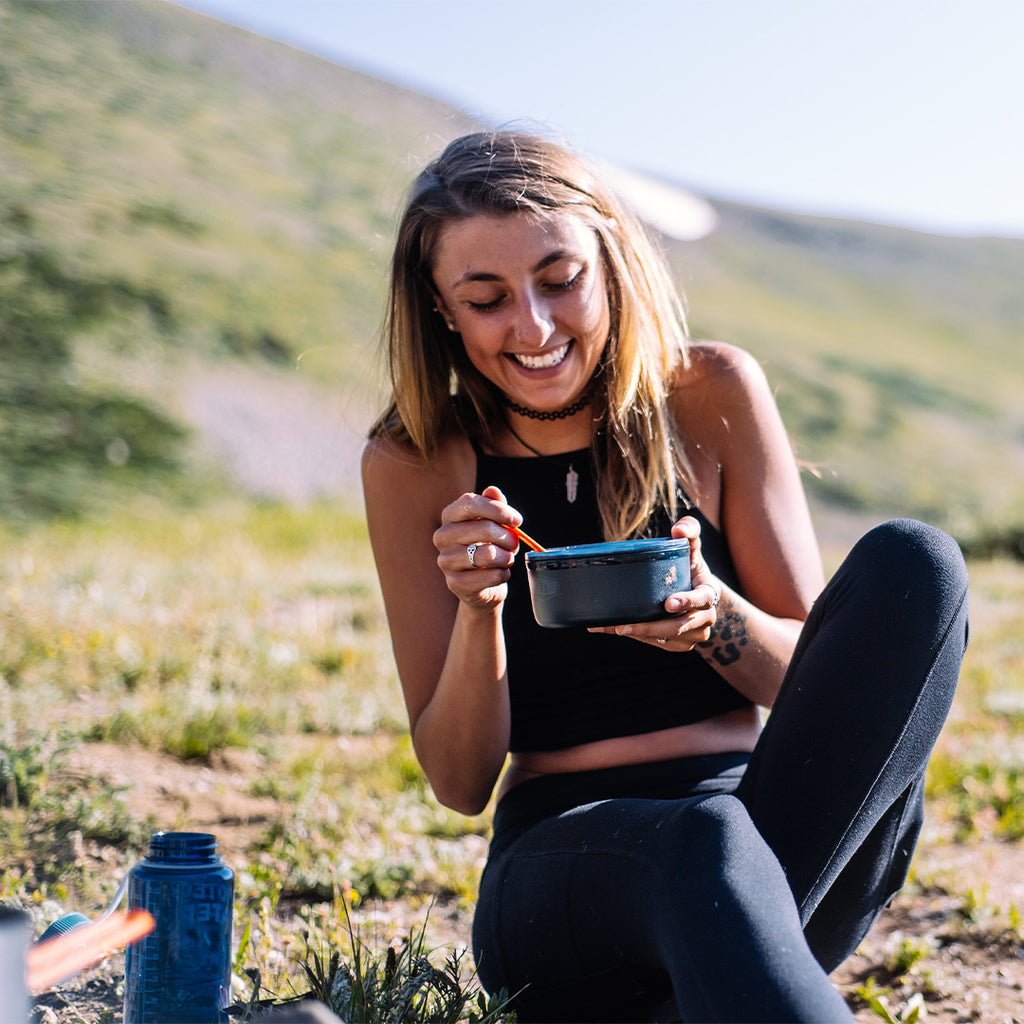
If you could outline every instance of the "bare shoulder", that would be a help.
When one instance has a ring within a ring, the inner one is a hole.
[[[680,369],[673,384],[673,407],[682,435],[698,440],[701,447],[715,451],[720,459],[727,457],[721,446],[733,446],[740,435],[748,431],[759,431],[766,415],[770,420],[775,412],[774,400],[765,375],[759,363],[749,352],[733,344],[711,341],[702,341],[691,344],[688,364]]]
[[[802,618],[821,585],[820,558],[793,450],[764,371],[754,356],[737,346],[716,342],[698,342],[691,347],[689,364],[679,372],[673,392],[673,407],[701,493],[721,529],[729,538],[730,549],[745,595],[762,609],[781,616]],[[704,468],[710,465],[717,469],[714,476]]]
[[[432,535],[441,524],[442,510],[460,495],[473,489],[475,474],[475,459],[472,448],[464,438],[452,438],[428,461],[412,450],[386,439],[370,439],[362,454],[363,496],[370,539],[386,596],[402,591],[404,579],[430,580],[441,585],[443,578],[436,570]]]
[[[397,500],[401,498],[403,504],[438,509],[460,493],[473,487],[475,473],[475,459],[469,442],[464,437],[456,436],[443,443],[428,462],[416,452],[389,439],[371,438],[362,451],[361,469],[364,492],[369,503],[372,499]]]
[[[699,391],[710,399],[733,400],[752,391],[764,388],[767,383],[763,370],[757,360],[747,351],[733,344],[714,341],[701,341],[690,344],[688,365],[681,369],[676,379],[676,389],[691,394],[695,391]]]

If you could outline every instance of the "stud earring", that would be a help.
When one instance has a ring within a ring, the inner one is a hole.
[[[454,321],[444,316],[442,312],[439,308],[435,307],[435,312],[444,318],[447,329],[451,332],[456,332],[456,327]]]

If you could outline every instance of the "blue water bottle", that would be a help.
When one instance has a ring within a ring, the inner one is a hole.
[[[233,874],[217,853],[217,841],[212,834],[184,832],[156,832],[151,838],[146,856],[129,874],[128,907],[146,909],[155,919],[154,932],[127,948],[125,958],[124,1024],[212,1024],[226,1021],[230,996],[232,920],[234,883]]]

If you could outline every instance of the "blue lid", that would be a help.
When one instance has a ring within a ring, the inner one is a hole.
[[[656,561],[689,555],[689,541],[685,538],[654,538],[578,545],[550,548],[543,552],[528,551],[526,555],[526,567],[537,569],[555,569],[568,568],[578,565],[606,565]]]
[[[187,862],[216,859],[218,843],[214,834],[193,832],[174,832],[158,831],[151,836],[146,858],[153,861],[176,862]]]

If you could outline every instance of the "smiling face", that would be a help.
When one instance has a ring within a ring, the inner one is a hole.
[[[450,222],[440,232],[432,268],[438,308],[460,334],[469,360],[476,369],[515,402],[541,412],[561,409],[578,399],[588,387],[607,342],[610,322],[609,305],[599,245],[595,233],[577,216],[563,212],[542,218],[520,213],[477,216]]]

